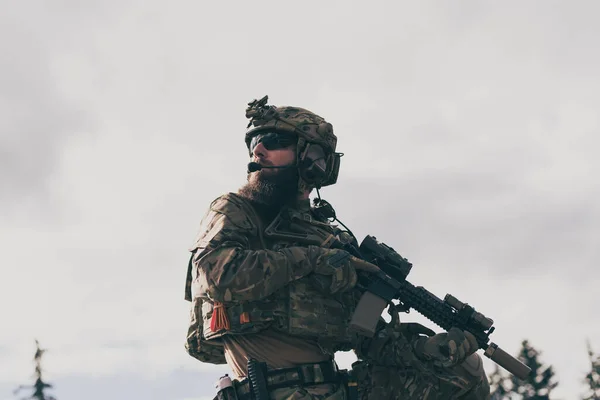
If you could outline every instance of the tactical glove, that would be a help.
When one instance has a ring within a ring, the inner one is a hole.
[[[476,339],[470,332],[461,330],[453,326],[447,333],[440,333],[430,337],[420,337],[414,344],[415,355],[422,360],[432,362],[434,366],[445,368],[451,367],[462,363],[469,356],[478,350],[479,347]]]
[[[357,275],[355,265],[357,259],[344,250],[319,248],[320,253],[316,260],[314,272],[311,276],[311,280],[316,287],[323,292],[332,294],[345,291],[354,287],[357,282]]]

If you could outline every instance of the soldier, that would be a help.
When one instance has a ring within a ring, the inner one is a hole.
[[[454,328],[447,332],[437,334],[420,325],[399,323],[396,312],[390,324],[382,320],[375,336],[368,339],[350,331],[348,325],[361,293],[357,285],[359,275],[377,271],[376,266],[353,256],[341,248],[340,244],[358,246],[356,238],[336,217],[333,208],[318,196],[311,207],[309,196],[312,191],[337,182],[341,154],[335,152],[337,140],[330,122],[303,108],[268,106],[266,97],[249,103],[246,115],[250,120],[245,138],[250,157],[247,183],[235,193],[228,193],[214,200],[202,221],[198,236],[192,248],[186,283],[186,299],[192,302],[191,321],[185,346],[189,354],[203,362],[230,365],[235,380],[224,377],[219,381],[217,399],[329,399],[489,399],[489,387],[477,349],[477,342],[470,333]],[[350,372],[339,371],[334,361],[334,352],[353,349],[358,358]]]

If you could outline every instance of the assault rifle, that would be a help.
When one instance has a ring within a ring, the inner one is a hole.
[[[354,246],[348,249],[354,255],[379,267],[381,271],[376,274],[367,274],[367,281],[362,283],[366,290],[359,302],[351,320],[350,328],[363,335],[371,337],[375,334],[377,324],[384,309],[394,300],[399,300],[400,304],[395,307],[407,312],[414,309],[440,327],[447,331],[453,327],[468,331],[474,335],[478,343],[480,349],[485,350],[484,355],[519,378],[524,379],[530,374],[531,369],[490,341],[489,336],[495,329],[493,320],[478,312],[471,306],[462,302],[455,297],[449,294],[442,300],[421,286],[416,287],[406,279],[413,265],[392,248],[383,243],[378,242],[374,236],[366,236],[360,245],[358,251]]]

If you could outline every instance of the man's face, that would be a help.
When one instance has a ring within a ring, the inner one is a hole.
[[[297,197],[298,171],[296,167],[296,136],[268,133],[254,137],[250,145],[251,161],[267,167],[276,166],[290,166],[286,168],[265,168],[248,174],[248,183],[240,189],[240,194],[244,195],[252,200],[265,204],[277,206],[293,200]]]
[[[296,137],[288,134],[271,133],[255,135],[250,144],[250,150],[253,162],[259,163],[264,166],[287,166],[295,164],[296,152]],[[262,171],[271,171],[275,173],[281,169],[265,169]]]

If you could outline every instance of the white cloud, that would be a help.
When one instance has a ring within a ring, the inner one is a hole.
[[[339,185],[321,191],[357,235],[375,234],[415,263],[410,279],[439,295],[449,291],[495,319],[498,328],[492,339],[513,354],[525,337],[542,350],[544,360],[555,365],[561,383],[556,394],[573,399],[585,367],[585,338],[600,338],[594,303],[600,211],[594,199],[598,197],[597,170],[599,92],[596,5],[545,3],[484,5],[472,1],[450,6],[392,2],[307,4],[300,9],[268,1],[237,4],[235,14],[224,4],[144,2],[92,3],[83,9],[67,2],[31,13],[23,7],[12,7],[4,20],[0,45],[12,57],[0,67],[0,114],[5,115],[0,149],[4,155],[0,177],[13,188],[2,196],[0,305],[6,329],[0,331],[0,377],[19,383],[29,373],[34,336],[48,349],[47,367],[54,378],[78,373],[99,376],[131,371],[157,379],[179,368],[214,371],[183,353],[188,309],[182,295],[188,247],[208,203],[220,193],[237,189],[245,179],[244,110],[247,102],[268,93],[273,103],[299,105],[315,111],[333,122],[343,157]],[[339,360],[347,368],[353,357],[345,353]]]

